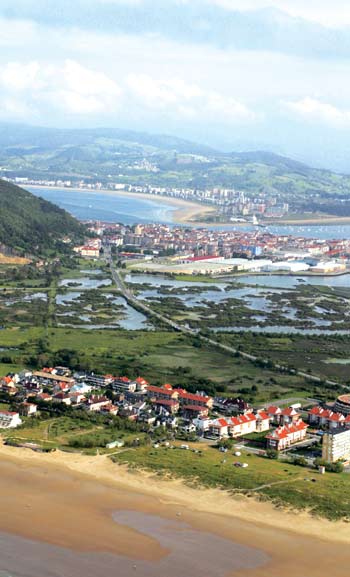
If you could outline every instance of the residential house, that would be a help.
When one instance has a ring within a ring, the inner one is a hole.
[[[69,396],[73,405],[79,405],[85,402],[86,400],[86,396],[83,394],[79,392],[69,392],[68,396]]]
[[[154,399],[153,404],[157,407],[161,407],[165,409],[171,414],[175,414],[179,411],[180,405],[177,399]]]
[[[112,385],[113,391],[118,392],[135,392],[137,387],[137,383],[135,381],[131,381],[129,378],[125,377],[118,377],[113,380]]]
[[[190,419],[207,417],[209,413],[209,408],[204,406],[192,405],[183,405],[181,408],[183,416],[186,418]]]
[[[106,387],[111,384],[112,384],[115,378],[111,375],[97,375],[93,373],[89,374],[85,376],[87,382],[91,385],[96,388],[101,388]]]
[[[195,394],[187,392],[185,389],[174,389],[178,392],[180,404],[185,406],[191,405],[207,407],[210,410],[213,406],[214,401],[212,397],[207,396],[200,394]]]
[[[195,426],[197,431],[201,434],[203,434],[209,430],[212,420],[207,417],[197,417],[192,421]]]
[[[287,407],[282,410],[280,416],[280,421],[281,425],[294,423],[298,421],[301,417],[300,413],[298,413],[294,407]]]
[[[33,403],[26,402],[22,402],[20,406],[20,413],[21,415],[29,417],[30,416],[34,416],[37,412],[37,405]]]
[[[171,385],[167,385],[167,384],[162,387],[158,387],[149,385],[147,389],[147,396],[151,402],[154,400],[161,400],[170,399],[177,400],[179,396],[178,391],[174,390]]]
[[[136,390],[142,392],[146,392],[149,385],[149,384],[144,378],[140,377],[139,377],[135,379],[136,385]]]
[[[68,393],[63,392],[59,392],[53,396],[53,401],[63,403],[67,405],[68,406],[72,404],[72,402],[71,398]]]
[[[245,414],[239,415],[235,417],[231,417],[228,421],[229,423],[229,432],[230,436],[234,437],[246,435],[256,431],[256,416],[251,412]]]
[[[43,392],[36,395],[36,399],[39,401],[42,401],[47,402],[51,401],[53,397],[49,393],[45,393]]]
[[[299,442],[305,439],[308,425],[301,420],[294,423],[288,425],[280,426],[265,437],[267,441],[267,448],[273,449],[278,451],[283,450],[287,448],[294,443]]]
[[[33,382],[38,383],[42,385],[49,385],[54,386],[59,383],[68,385],[68,387],[72,387],[75,383],[75,380],[71,377],[62,376],[55,373],[55,369],[44,369],[41,371],[37,371],[33,372],[32,377]]]
[[[267,409],[267,413],[273,423],[279,425],[280,423],[281,415],[282,411],[280,407],[274,406],[269,406]]]
[[[110,404],[112,402],[107,397],[103,396],[92,396],[86,401],[85,405],[88,411],[99,411],[105,406]]]
[[[256,412],[256,430],[257,432],[261,432],[266,431],[270,429],[270,418],[266,411],[261,410]]]
[[[251,410],[250,405],[243,399],[238,397],[236,398],[226,398],[218,397],[214,399],[214,407],[220,411],[226,414],[231,414],[236,412],[240,413],[244,413]]]
[[[336,429],[347,426],[348,420],[343,414],[334,412],[329,409],[325,409],[319,406],[312,408],[308,413],[308,420],[310,425],[318,427],[327,427],[330,429]]]
[[[111,403],[101,407],[100,412],[101,410],[101,413],[113,415],[117,415],[119,411],[119,407]]]
[[[8,429],[9,428],[15,428],[22,424],[22,421],[18,412],[2,411],[0,411],[0,428]]]
[[[229,429],[230,425],[228,421],[222,417],[211,422],[209,426],[209,431],[211,435],[221,438],[230,436],[229,435]]]
[[[346,420],[344,415],[340,413],[333,413],[329,418],[329,428],[332,429],[338,429],[343,426],[345,426],[345,420]]]

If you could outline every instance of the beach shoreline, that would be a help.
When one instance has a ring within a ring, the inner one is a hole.
[[[263,525],[268,525],[283,529],[287,526],[289,531],[333,542],[341,542],[350,544],[350,524],[340,521],[329,521],[325,519],[313,517],[306,512],[294,511],[275,508],[271,502],[263,502],[250,498],[241,496],[237,497],[232,496],[222,489],[192,488],[180,479],[164,479],[157,477],[157,485],[147,482],[155,477],[154,473],[138,470],[128,470],[126,466],[114,463],[106,456],[86,456],[79,453],[68,453],[58,450],[52,453],[40,453],[26,449],[0,445],[0,459],[14,460],[23,464],[54,466],[86,477],[98,482],[110,484],[120,489],[158,498],[160,502],[189,507],[194,512],[202,512],[223,515]]]
[[[209,223],[201,222],[201,220],[209,214],[216,212],[214,207],[205,206],[201,204],[186,200],[159,195],[155,195],[144,193],[135,193],[122,190],[108,190],[104,189],[96,190],[92,190],[88,188],[50,186],[40,185],[27,185],[33,188],[51,190],[63,190],[77,192],[88,192],[92,194],[104,194],[115,197],[122,196],[130,198],[139,198],[145,200],[158,202],[175,208],[172,212],[174,221],[183,224],[195,224],[198,226],[205,226]]]
[[[138,531],[132,526],[118,524],[118,518],[113,521],[113,513],[132,511],[177,523],[181,521],[194,530],[232,541],[238,547],[252,547],[252,557],[262,555],[267,561],[251,569],[243,569],[230,575],[253,577],[292,577],[295,573],[295,557],[307,577],[322,577],[330,571],[334,577],[347,577],[347,568],[350,562],[350,552],[344,545],[350,544],[350,526],[345,523],[314,519],[306,513],[287,512],[275,509],[272,504],[245,498],[234,498],[224,491],[217,489],[203,489],[190,487],[179,480],[164,480],[153,474],[137,471],[129,471],[123,466],[115,464],[105,456],[86,456],[58,451],[48,454],[0,445],[0,459],[2,474],[0,478],[0,532],[20,538],[32,539],[39,543],[68,548],[74,551],[116,554],[137,560],[147,560],[153,563],[162,563],[169,552],[146,531]],[[334,559],[337,555],[345,561],[334,569]]]
[[[220,222],[209,222],[204,219],[217,212],[215,206],[206,206],[202,204],[191,201],[160,195],[136,192],[135,193],[122,190],[114,190],[102,189],[98,190],[86,188],[52,186],[35,184],[31,184],[27,186],[39,189],[56,190],[63,190],[79,192],[88,192],[93,194],[97,194],[101,193],[116,197],[123,196],[131,198],[135,197],[146,200],[150,200],[174,207],[173,215],[174,221],[180,224],[189,224],[201,227],[213,227],[228,226],[241,227],[253,225],[250,221],[242,222],[237,222],[228,220]],[[350,224],[350,217],[328,216],[323,217],[296,219],[290,218],[268,219],[262,221],[263,226],[319,226],[346,225]]]

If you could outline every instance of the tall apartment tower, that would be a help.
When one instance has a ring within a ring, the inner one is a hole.
[[[322,458],[328,462],[333,463],[341,459],[350,459],[350,429],[335,429],[328,432],[323,435]]]

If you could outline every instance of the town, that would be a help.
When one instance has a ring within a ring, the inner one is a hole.
[[[24,370],[17,374],[10,374],[0,380],[1,407],[0,412],[0,430],[7,433],[4,442],[40,450],[40,443],[23,442],[21,434],[17,437],[11,432],[17,428],[25,428],[30,420],[31,430],[50,414],[64,414],[67,410],[72,418],[80,419],[82,414],[99,414],[110,419],[105,426],[111,427],[115,416],[127,423],[136,423],[140,431],[147,432],[147,438],[157,449],[158,443],[154,441],[154,433],[158,431],[157,439],[168,439],[165,446],[169,447],[169,440],[178,441],[180,448],[189,449],[189,442],[199,441],[205,444],[217,443],[220,450],[225,453],[236,442],[236,456],[242,456],[238,449],[271,458],[296,459],[296,464],[317,468],[321,474],[326,470],[339,472],[350,465],[350,395],[343,394],[332,404],[305,403],[310,407],[302,407],[300,403],[289,406],[282,401],[270,406],[254,408],[241,398],[223,397],[211,397],[200,391],[192,393],[183,388],[173,388],[171,384],[153,386],[140,376],[134,379],[92,373],[74,372],[64,366],[33,371]],[[119,438],[111,438],[105,445],[106,449],[120,448],[124,444]],[[237,465],[243,466],[241,461],[236,461]]]
[[[297,236],[272,234],[264,228],[251,231],[219,230],[211,230],[207,228],[190,228],[160,224],[138,224],[131,226],[97,222],[87,222],[88,228],[93,235],[83,246],[76,247],[75,251],[83,257],[98,258],[103,244],[111,247],[112,251],[120,261],[137,261],[137,268],[150,272],[182,274],[223,274],[233,272],[253,272],[328,275],[348,273],[350,258],[350,239],[322,240]]]

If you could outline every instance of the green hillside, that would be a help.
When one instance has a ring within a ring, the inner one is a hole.
[[[313,168],[295,160],[264,151],[225,153],[175,137],[114,129],[52,129],[0,124],[0,170],[9,177],[21,176],[36,180],[67,179],[74,183],[83,179],[86,183],[98,180],[104,185],[114,182],[126,184],[205,189],[216,187],[234,188],[255,196],[261,193],[274,195],[282,202],[289,202],[294,213],[308,212],[350,216],[350,176]]]
[[[53,251],[67,251],[67,245],[63,241],[64,237],[69,237],[73,240],[77,240],[83,237],[85,228],[65,211],[55,205],[3,180],[0,180],[0,244],[12,249],[20,254],[26,253],[41,256],[49,254]]]

